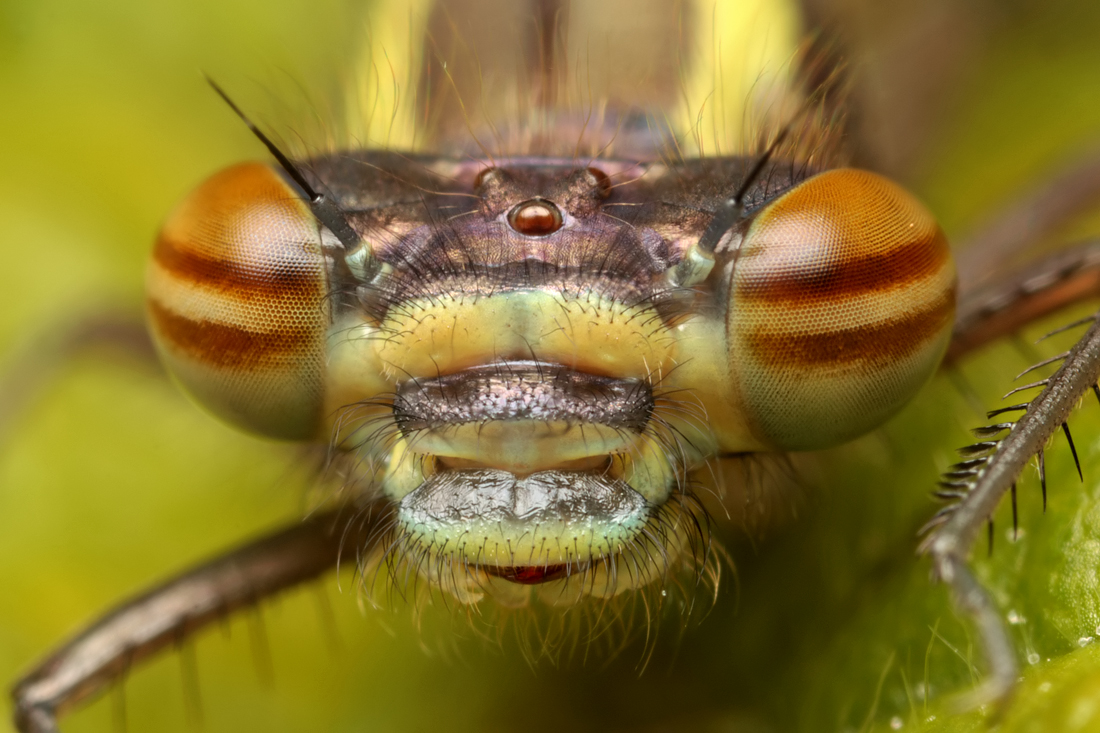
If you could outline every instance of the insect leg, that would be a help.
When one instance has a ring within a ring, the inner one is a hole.
[[[50,384],[59,371],[73,358],[83,353],[104,347],[133,355],[143,362],[153,365],[159,364],[142,315],[137,309],[130,311],[96,311],[75,320],[69,320],[41,330],[29,343],[17,349],[0,371],[0,446],[4,442],[12,426]]]
[[[1042,381],[1043,389],[1035,399],[1017,407],[1024,411],[1020,419],[1002,426],[1009,431],[1003,438],[986,440],[963,450],[966,476],[955,484],[961,497],[958,502],[945,508],[927,526],[933,531],[922,544],[921,551],[931,556],[934,575],[950,586],[959,604],[975,619],[990,666],[989,677],[964,700],[967,707],[1006,700],[1013,690],[1018,672],[1014,649],[995,604],[966,566],[969,552],[981,528],[991,517],[1004,494],[1009,491],[1031,458],[1040,453],[1055,431],[1065,428],[1067,418],[1079,399],[1096,384],[1100,373],[1100,318],[1099,314],[1090,319],[1091,325],[1085,335],[1067,354],[1060,368],[1048,379]]]
[[[1093,208],[1100,199],[1100,155],[1094,154],[1061,170],[1040,186],[1026,193],[993,214],[988,225],[980,229],[961,244],[957,258],[959,272],[960,290],[964,298],[979,285],[990,280],[990,276],[996,274],[989,263],[1012,262],[1015,258],[1077,216]]]
[[[973,350],[998,338],[1014,333],[1028,323],[1081,300],[1100,295],[1100,240],[1090,240],[1031,263],[1024,270],[1003,278],[963,297],[959,304],[954,331],[945,361],[949,365]]]
[[[288,588],[306,582],[336,567],[343,547],[353,556],[376,535],[385,511],[368,511],[350,522],[336,510],[312,516],[302,522],[263,537],[186,572],[115,608],[71,639],[17,682],[13,689],[15,726],[21,733],[49,733],[58,731],[57,716],[117,681],[133,665],[186,638],[212,622]]]

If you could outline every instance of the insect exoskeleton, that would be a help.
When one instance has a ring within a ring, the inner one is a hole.
[[[936,371],[949,341],[955,313],[956,273],[947,241],[931,214],[906,191],[878,175],[853,169],[834,169],[811,177],[771,201],[755,215],[733,254],[727,274],[725,334],[719,351],[705,360],[729,370],[714,381],[725,405],[739,407],[716,412],[714,423],[720,434],[741,435],[746,426],[763,447],[774,450],[808,450],[838,444],[870,431],[899,410]]]
[[[331,195],[360,241],[349,247],[320,226],[300,192],[273,168],[254,164],[228,169],[201,185],[165,224],[150,267],[148,301],[153,332],[170,370],[199,403],[239,427],[283,439],[329,441],[347,456],[369,493],[387,496],[395,509],[388,568],[404,565],[467,602],[489,594],[518,606],[535,597],[558,604],[589,596],[609,598],[706,562],[704,524],[689,489],[689,473],[719,453],[806,449],[842,442],[879,424],[911,397],[936,368],[951,333],[955,272],[944,237],[925,209],[899,187],[873,174],[845,169],[817,173],[774,163],[748,189],[743,213],[714,251],[715,266],[704,280],[687,288],[668,275],[699,240],[718,207],[747,178],[752,159],[712,159],[676,165],[606,160],[584,166],[546,157],[478,162],[366,152],[312,160],[302,168]]]
[[[159,234],[147,273],[147,312],[158,349],[168,369],[199,404],[235,426],[281,439],[308,439],[318,434],[323,394],[325,331],[329,323],[321,306],[327,291],[319,230],[306,203],[271,167],[260,164],[243,164],[224,170],[203,183],[176,209]]]

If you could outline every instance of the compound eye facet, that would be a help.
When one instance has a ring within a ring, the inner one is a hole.
[[[729,359],[752,431],[767,445],[784,450],[812,449],[842,442],[874,428],[906,403],[935,371],[951,334],[955,304],[955,270],[946,239],[929,212],[907,192],[882,177],[862,171],[841,169],[815,175],[772,202],[757,215],[740,246],[732,274],[728,317]]]
[[[303,199],[272,168],[261,164],[244,164],[224,170],[203,183],[176,209],[160,232],[147,275],[147,312],[155,343],[168,369],[198,403],[222,419],[253,432],[282,439],[307,439],[317,432],[322,408],[324,349],[327,321],[323,308],[326,291],[326,274],[318,224]]]

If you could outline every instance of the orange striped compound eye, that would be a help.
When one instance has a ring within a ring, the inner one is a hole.
[[[226,170],[207,180],[176,209],[159,235],[147,276],[147,311],[154,339],[168,369],[200,404],[228,422],[248,430],[276,438],[302,439],[316,434],[322,410],[325,333],[328,321],[323,310],[326,282],[319,228],[305,201],[270,166],[246,163]]]
[[[730,288],[728,356],[750,428],[763,444],[780,449],[810,449],[838,443],[870,430],[902,407],[934,372],[950,338],[955,306],[955,269],[945,237],[928,211],[907,192],[877,175],[843,168],[814,176],[778,198],[757,215],[737,252]]]

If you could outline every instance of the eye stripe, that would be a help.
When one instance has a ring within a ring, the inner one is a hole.
[[[791,254],[784,250],[802,243],[765,243],[769,246],[744,253],[742,263],[752,262],[751,274],[738,279],[735,298],[740,301],[763,301],[777,305],[807,305],[811,301],[841,302],[857,296],[913,287],[922,281],[934,279],[951,268],[950,252],[944,235],[937,229],[925,237],[886,251],[871,252],[865,255],[840,257],[828,267],[811,270],[800,270],[791,264]],[[851,243],[839,247],[858,252],[860,243]]]
[[[829,330],[818,333],[799,334],[770,332],[762,329],[746,333],[743,337],[755,361],[773,368],[826,368],[830,365],[843,366],[862,363],[871,368],[885,367],[924,348],[940,338],[954,315],[955,293],[952,289],[939,297],[930,307],[898,317],[853,328]]]
[[[816,298],[809,296],[800,302],[734,298],[731,308],[730,321],[739,332],[762,330],[778,335],[782,333],[791,337],[840,329],[859,329],[933,308],[955,284],[954,271],[950,264],[931,277],[895,289],[866,292],[840,299]]]
[[[203,245],[177,241],[163,235],[157,241],[153,255],[155,262],[177,278],[193,285],[211,289],[239,300],[262,299],[287,296],[316,297],[320,264],[317,258],[311,262],[301,255],[297,261],[288,258],[277,267],[250,267],[247,261],[210,257],[202,254]]]
[[[226,421],[253,432],[281,439],[303,440],[315,438],[324,404],[325,338],[328,319],[325,303],[327,280],[317,222],[308,207],[275,170],[266,165],[251,163],[231,167],[211,177],[188,196],[165,222],[147,270],[147,313],[153,338],[166,366],[198,403]]]
[[[150,298],[147,302],[148,313],[159,338],[163,344],[206,366],[237,371],[252,371],[264,369],[284,368],[289,364],[299,363],[309,358],[316,352],[318,339],[317,331],[313,326],[302,328],[284,328],[276,331],[259,332],[206,320],[194,320],[178,315]]]
[[[283,292],[269,294],[265,297],[209,288],[177,277],[155,261],[151,261],[146,275],[150,296],[175,315],[195,321],[207,321],[241,328],[255,332],[272,332],[287,327],[310,327],[324,330],[326,326],[327,316],[321,300],[323,295],[319,285],[307,293]]]

